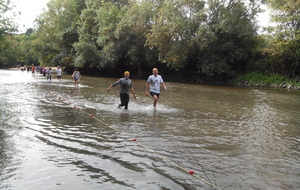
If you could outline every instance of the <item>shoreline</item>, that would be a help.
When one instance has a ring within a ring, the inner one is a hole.
[[[279,82],[275,84],[264,83],[260,83],[252,82],[246,80],[244,81],[230,82],[226,83],[222,82],[222,84],[217,82],[215,83],[209,83],[212,85],[220,85],[224,86],[231,85],[239,87],[245,86],[247,87],[251,87],[268,88],[280,89],[293,90],[300,90],[300,86],[297,86],[288,82]],[[200,83],[202,82],[196,83],[183,81],[182,83],[195,84],[201,84],[205,85],[205,83]],[[20,70],[20,68],[15,67],[13,68],[7,68],[5,69],[11,70]],[[51,67],[54,71],[58,68],[56,67]],[[93,76],[91,75],[86,75],[89,76]],[[6,68],[2,68],[4,69]],[[174,82],[176,82],[175,80]]]
[[[234,84],[237,86],[246,86],[253,87],[270,88],[280,89],[295,90],[300,90],[300,87],[296,86],[297,85],[289,84],[288,82],[273,84],[266,84],[260,83],[262,84],[252,83],[248,81],[243,81],[245,82],[239,82]]]

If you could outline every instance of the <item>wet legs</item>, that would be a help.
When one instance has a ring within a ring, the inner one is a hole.
[[[120,107],[123,106],[121,107],[125,106],[125,109],[128,109],[129,97],[129,95],[125,93],[126,94],[121,94],[120,92],[120,96],[121,104],[120,103],[118,107]]]

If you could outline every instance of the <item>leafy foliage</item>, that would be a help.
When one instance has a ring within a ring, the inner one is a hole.
[[[100,71],[130,69],[141,78],[144,70],[154,66],[162,67],[171,74],[183,73],[182,76],[192,78],[197,81],[202,77],[217,78],[230,78],[239,73],[256,70],[267,71],[295,76],[299,74],[300,67],[299,60],[299,1],[291,0],[267,0],[263,2],[271,6],[274,11],[273,19],[279,24],[275,27],[269,29],[269,34],[259,35],[256,17],[260,11],[259,2],[250,0],[150,0],[49,0],[48,9],[36,19],[37,29],[28,30],[28,39],[23,36],[18,38],[6,37],[9,42],[0,44],[2,50],[8,47],[16,47],[15,49],[11,48],[11,54],[18,53],[18,59],[22,62],[35,62],[36,57],[43,65],[59,65],[69,67],[80,67],[88,69],[96,69]],[[1,3],[6,1],[0,0]]]
[[[300,72],[300,8],[300,1],[292,0],[268,0],[267,2],[274,11],[272,11],[272,19],[277,25],[269,28],[270,33],[267,37],[268,41],[267,46],[263,51],[268,55],[268,60],[269,66],[272,71],[277,73],[286,74],[292,77],[299,76]]]
[[[9,0],[0,0],[0,65],[1,67],[5,67],[10,65],[16,62],[16,58],[15,60],[13,54],[15,52],[17,47],[13,37],[12,33],[17,31],[16,27],[11,17],[7,16],[7,14],[6,13],[12,10],[13,6]]]
[[[85,7],[84,0],[51,0],[48,4],[48,11],[43,13],[37,20],[38,28],[35,33],[35,40],[33,43],[33,51],[39,57],[42,64],[61,65],[66,66],[62,59],[69,57],[73,59],[75,52],[73,44],[78,41],[79,35],[77,29],[78,20],[79,20],[82,9]]]

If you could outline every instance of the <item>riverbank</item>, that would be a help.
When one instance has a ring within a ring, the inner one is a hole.
[[[15,67],[13,68],[6,68],[9,70],[21,70],[21,67]],[[52,70],[56,70],[58,68],[56,67],[51,67]],[[4,69],[5,69],[5,68],[4,67]]]
[[[240,85],[252,86],[259,87],[263,87],[278,88],[289,89],[300,90],[300,80],[298,79],[290,79],[286,77],[276,74],[264,74],[256,72],[252,72],[240,76],[236,79],[234,81],[235,84]]]
[[[235,79],[230,81],[230,82],[214,80],[196,80],[197,82],[191,82],[191,81],[195,81],[195,78],[190,81],[185,81],[179,80],[171,77],[164,77],[174,82],[193,83],[201,84],[222,85],[231,85],[229,84],[240,86],[248,86],[259,87],[274,88],[278,88],[294,90],[300,90],[300,79],[290,79],[286,77],[276,74],[266,74],[255,72],[250,72],[252,73],[247,73],[239,76]],[[7,68],[10,70],[18,70],[21,68]],[[56,67],[51,67],[54,72],[58,68]],[[185,77],[186,80],[189,77]],[[96,75],[92,75],[90,76],[94,76]],[[206,82],[209,81],[211,82]]]

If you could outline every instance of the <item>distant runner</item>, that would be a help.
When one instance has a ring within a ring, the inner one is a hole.
[[[52,74],[52,68],[50,67],[47,71],[47,81],[49,78],[51,82]]]
[[[56,72],[58,81],[59,80],[61,80],[62,74],[62,69],[58,66]]]
[[[129,90],[131,91],[135,99],[136,97],[134,91],[134,89],[132,85],[132,81],[129,79],[130,73],[127,71],[125,71],[124,74],[124,78],[119,79],[118,81],[114,83],[110,86],[108,87],[107,91],[109,92],[111,88],[119,84],[120,84],[120,96],[121,104],[118,105],[118,107],[122,107],[125,106],[124,110],[125,109],[128,109],[129,97]]]
[[[44,66],[42,70],[44,78],[45,76],[46,78],[47,72],[47,67]]]
[[[33,65],[31,71],[32,69],[32,75],[35,75],[36,69]]]
[[[75,68],[75,70],[72,75],[73,79],[74,77],[75,83],[75,85],[76,87],[78,83],[79,86],[80,80],[82,78],[80,72],[79,73],[78,68]]]

